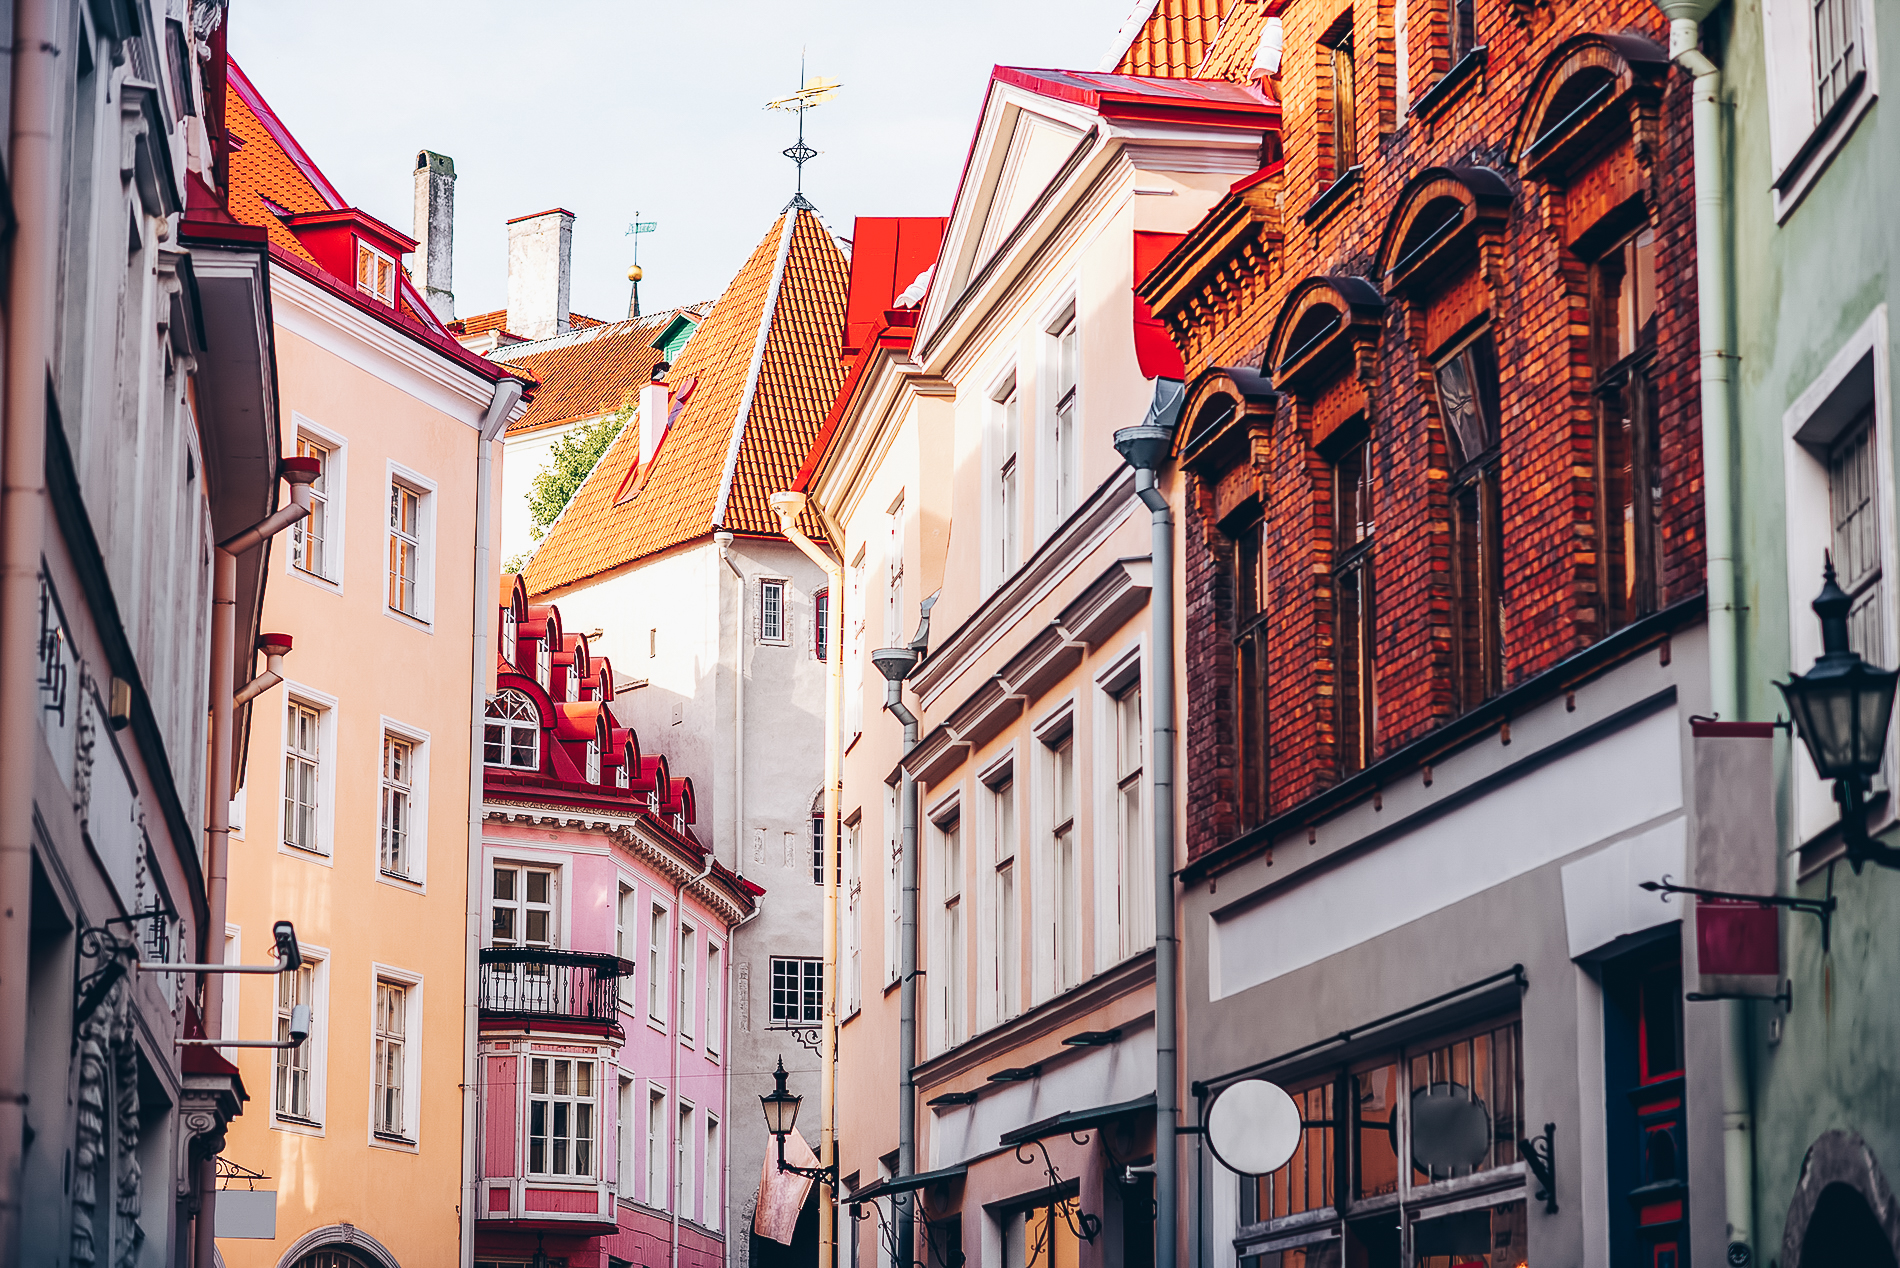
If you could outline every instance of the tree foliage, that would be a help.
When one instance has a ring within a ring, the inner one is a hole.
[[[534,477],[529,495],[532,534],[537,543],[542,539],[623,427],[635,413],[636,403],[631,400],[619,410],[577,427],[555,442],[547,466]]]

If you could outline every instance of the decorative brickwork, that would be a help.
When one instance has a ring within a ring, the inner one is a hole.
[[[1665,61],[1666,22],[1647,0],[1477,5],[1476,51],[1452,64],[1444,0],[1412,6],[1402,72],[1390,7],[1319,0],[1285,6],[1284,160],[1239,184],[1140,288],[1183,351],[1190,383],[1177,455],[1185,467],[1186,733],[1190,860],[1299,805],[1340,780],[1338,613],[1334,584],[1334,463],[1355,438],[1369,434],[1374,516],[1372,674],[1377,706],[1372,762],[1441,728],[1478,700],[1518,686],[1639,616],[1701,593],[1704,577],[1688,79]],[[1266,581],[1266,798],[1248,814],[1235,637],[1236,525],[1258,515]],[[1214,368],[1263,372],[1284,395],[1245,447],[1201,445],[1233,385]],[[1476,367],[1495,351],[1496,405],[1474,388],[1477,413],[1493,410],[1488,432],[1460,430],[1441,401],[1440,368],[1487,337]],[[1334,191],[1332,46],[1351,33],[1358,108],[1356,181]],[[1614,345],[1615,285],[1625,285],[1627,347]],[[1656,473],[1661,499],[1649,497],[1632,461]],[[1232,478],[1244,464],[1254,500]]]

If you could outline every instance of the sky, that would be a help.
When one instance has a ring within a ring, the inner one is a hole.
[[[645,312],[714,298],[768,231],[794,190],[794,167],[780,152],[796,139],[796,120],[762,105],[798,88],[801,49],[808,74],[840,81],[840,95],[807,115],[807,142],[821,153],[805,167],[805,192],[834,233],[849,238],[854,215],[948,215],[993,64],[1097,70],[1137,0],[723,0],[534,0],[334,0],[322,5],[238,0],[229,17],[229,51],[344,198],[400,230],[412,227],[414,155],[425,148],[451,156],[457,171],[453,282],[458,316],[506,306],[506,220],[560,206],[575,213],[571,309],[608,320],[626,315],[634,219],[658,224],[639,241]]]

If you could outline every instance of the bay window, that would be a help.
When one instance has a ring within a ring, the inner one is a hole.
[[[594,1175],[595,1118],[594,1062],[585,1060],[536,1057],[530,1059],[529,1114],[529,1172],[536,1175],[584,1177]]]

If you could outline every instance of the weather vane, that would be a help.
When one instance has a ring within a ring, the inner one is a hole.
[[[802,194],[802,170],[805,163],[818,155],[818,151],[808,145],[804,138],[804,115],[807,110],[835,98],[841,86],[837,81],[820,77],[806,78],[802,53],[800,77],[803,86],[792,94],[766,103],[766,108],[796,112],[798,120],[798,137],[796,143],[781,152],[795,163],[797,170],[797,183],[792,206],[812,207]]]
[[[638,261],[639,236],[657,230],[657,222],[642,222],[637,219],[639,212],[635,211],[636,220],[630,223],[625,235],[634,237],[634,261],[627,274],[631,287],[629,306],[629,318],[637,318],[641,316],[638,292],[638,286],[643,276],[643,271]]]

